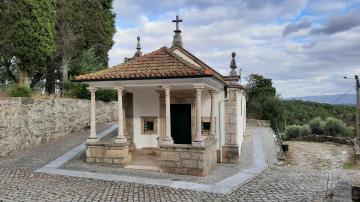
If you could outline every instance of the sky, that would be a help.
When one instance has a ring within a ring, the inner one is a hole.
[[[360,74],[360,0],[170,0],[114,0],[113,9],[116,14],[116,32],[114,38],[115,43],[109,54],[109,65],[113,66],[123,62],[124,57],[132,57],[135,51],[137,35],[141,37],[142,52],[147,53],[158,49],[164,46],[170,47],[175,28],[175,24],[171,22],[178,14],[183,21],[180,26],[184,47],[200,59],[224,75],[228,75],[230,71],[231,52],[236,52],[237,68],[241,68],[242,84],[245,84],[249,74],[256,73],[272,79],[278,93],[283,98],[317,95],[342,94],[349,91],[355,85],[354,74]]]

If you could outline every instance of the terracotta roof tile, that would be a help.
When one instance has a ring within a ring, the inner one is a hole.
[[[134,59],[111,68],[88,74],[82,75],[75,77],[75,80],[80,81],[110,80],[123,79],[160,78],[171,78],[199,76],[212,76],[215,72],[211,69],[207,68],[202,68],[196,67],[190,63],[173,53],[166,47],[159,48],[160,49],[144,55],[143,56],[134,58]]]

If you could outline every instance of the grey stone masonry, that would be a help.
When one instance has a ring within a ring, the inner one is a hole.
[[[61,98],[49,99],[13,98],[0,98],[0,156],[3,156],[12,151],[31,147],[46,143],[53,139],[73,133],[78,132],[90,125],[90,100],[72,99]],[[101,101],[96,101],[96,121],[99,123],[117,120],[117,107],[116,102],[110,102],[106,103]]]
[[[176,174],[192,175],[197,176],[205,176],[209,174],[215,167],[217,162],[216,151],[216,140],[205,140],[205,146],[179,145],[175,144],[171,145],[160,145],[161,155],[161,172]]]
[[[223,162],[228,163],[237,163],[239,159],[239,146],[237,142],[237,98],[236,93],[240,90],[238,85],[233,87],[229,87],[228,94],[228,98],[225,103],[225,145],[222,146],[223,150],[222,154],[223,160]]]
[[[86,146],[86,162],[88,163],[92,163],[111,164],[116,165],[120,167],[124,167],[129,163],[131,159],[131,155],[129,154],[129,150],[128,143],[123,143],[119,144],[115,143],[109,143],[100,142],[96,143],[87,143]]]
[[[221,148],[223,148],[222,154],[223,158],[223,162],[225,163],[229,163],[234,164],[238,163],[240,158],[239,153],[239,146],[237,145],[225,145]]]

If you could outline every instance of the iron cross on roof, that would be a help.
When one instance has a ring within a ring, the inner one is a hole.
[[[173,20],[171,21],[176,23],[176,30],[174,31],[180,31],[179,28],[179,22],[182,22],[182,18],[181,20],[177,14],[176,19],[177,20]]]

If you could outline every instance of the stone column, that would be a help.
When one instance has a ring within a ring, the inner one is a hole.
[[[166,108],[165,117],[165,136],[163,139],[163,144],[172,144],[174,143],[172,138],[171,135],[171,123],[170,106],[170,94],[171,86],[162,86],[165,92],[165,110]]]
[[[122,96],[124,88],[122,87],[116,87],[115,89],[117,90],[118,94],[118,134],[116,138],[114,140],[115,143],[123,143],[127,142],[126,138],[124,134],[124,118],[123,107],[123,103]]]
[[[193,140],[193,145],[198,146],[202,146],[204,142],[204,138],[202,136],[202,122],[201,118],[202,112],[202,103],[201,98],[203,87],[202,85],[194,85],[194,86],[196,93],[196,136],[194,142]]]
[[[215,128],[216,128],[215,113],[215,101],[214,99],[216,91],[214,90],[209,90],[210,95],[211,99],[211,104],[210,121],[210,128],[209,137],[213,139],[216,139]]]
[[[87,140],[87,142],[91,143],[99,141],[98,140],[96,132],[96,105],[95,96],[96,88],[94,87],[88,87],[87,90],[89,90],[91,94],[91,99],[90,114],[91,112],[90,119],[90,134]]]

